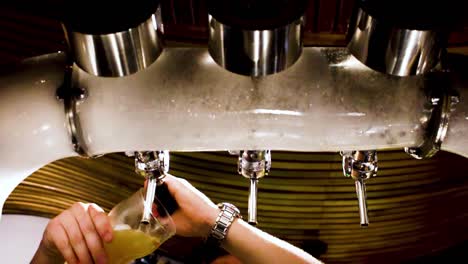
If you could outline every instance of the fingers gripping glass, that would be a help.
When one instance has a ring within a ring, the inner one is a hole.
[[[142,223],[141,221],[144,210],[144,190],[141,189],[127,199],[121,202],[114,207],[109,214],[110,220],[114,230],[113,232],[114,236],[111,243],[105,243],[105,249],[108,255],[110,264],[126,264],[134,260],[145,256],[151,253],[155,250],[163,243],[175,234],[175,225],[171,217],[159,200],[155,197],[152,207],[152,213],[148,222]]]

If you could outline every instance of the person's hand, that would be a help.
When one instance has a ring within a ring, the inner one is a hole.
[[[184,179],[178,178],[167,174],[165,181],[167,183],[169,191],[178,204],[179,209],[174,212],[172,216],[174,222],[176,226],[177,234],[182,236],[191,237],[205,237],[209,235],[211,229],[214,224],[219,213],[218,207],[207,197]]]
[[[32,263],[63,263],[64,259],[68,264],[107,263],[107,256],[103,246],[103,242],[110,242],[113,237],[112,228],[110,220],[105,212],[98,206],[94,204],[75,203],[75,204],[50,221],[46,228],[40,245],[35,257],[36,261],[33,259]]]

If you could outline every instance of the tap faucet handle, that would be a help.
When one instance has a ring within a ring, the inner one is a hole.
[[[177,202],[170,192],[167,183],[163,180],[158,182],[157,187],[155,194],[156,198],[163,204],[168,213],[171,215],[179,208],[179,206]]]

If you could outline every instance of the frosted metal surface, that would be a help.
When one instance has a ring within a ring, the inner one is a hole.
[[[294,66],[281,73],[259,79],[255,79],[231,73],[216,65],[205,49],[167,48],[152,66],[136,74],[121,78],[98,78],[75,68],[74,77],[75,84],[88,90],[89,97],[77,107],[82,124],[86,144],[91,154],[101,154],[120,151],[165,149],[189,151],[259,149],[302,151],[330,151],[398,148],[419,145],[423,139],[420,123],[426,98],[422,90],[422,80],[417,77],[404,78],[388,76],[368,69],[342,49],[305,48],[302,56]],[[39,168],[55,160],[76,155],[73,151],[66,125],[63,103],[56,99],[56,90],[63,83],[64,54],[51,54],[30,59],[21,65],[0,74],[0,208],[13,189],[26,177]],[[444,150],[468,157],[468,91],[466,82],[458,84],[461,100],[450,122],[446,141],[442,146]]]
[[[418,127],[424,100],[420,79],[391,77],[369,70],[342,49],[306,48],[298,62],[291,68],[281,73],[258,79],[254,79],[225,71],[214,63],[205,49],[192,49],[174,48],[165,50],[157,62],[145,71],[123,78],[98,78],[78,70],[77,82],[89,91],[90,97],[78,107],[88,149],[94,154],[136,149],[165,149],[190,151],[240,149],[266,149],[308,151],[333,151],[352,149],[373,149],[411,146],[419,143],[420,135]]]
[[[462,56],[456,55],[452,57],[454,63],[452,63],[457,65],[454,71],[455,78],[452,78],[453,84],[453,90],[459,93],[460,102],[457,105],[455,109],[451,114],[447,134],[445,139],[442,145],[442,149],[457,154],[468,157],[468,65],[468,56]]]
[[[0,75],[0,199],[0,210],[8,196],[19,183],[25,178],[41,167],[57,159],[75,155],[73,151],[65,124],[65,118],[63,104],[57,100],[55,94],[58,87],[63,83],[64,56],[59,54],[53,54],[33,58],[26,61],[22,64],[7,71]]]

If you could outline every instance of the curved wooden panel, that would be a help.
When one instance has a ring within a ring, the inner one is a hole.
[[[260,228],[304,248],[324,260],[333,263],[352,263],[395,262],[408,260],[456,245],[468,238],[468,203],[463,202],[468,198],[468,164],[466,159],[447,153],[440,153],[435,159],[419,161],[412,159],[401,151],[379,152],[379,176],[368,181],[368,205],[371,224],[367,229],[360,229],[353,181],[342,176],[340,156],[336,153],[311,153],[273,152],[272,173],[260,181],[258,211]],[[8,199],[5,206],[5,213],[19,213],[52,217],[76,201],[95,202],[107,210],[142,186],[143,179],[133,172],[133,160],[121,154],[112,154],[93,160],[74,158],[57,161],[44,167],[25,180]],[[227,201],[235,203],[245,215],[248,195],[248,182],[236,173],[236,157],[221,152],[199,153],[171,153],[171,173],[187,179],[216,202]]]

